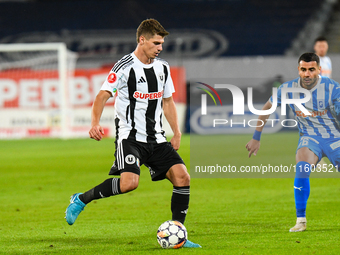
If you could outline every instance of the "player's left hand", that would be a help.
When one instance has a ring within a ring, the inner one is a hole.
[[[173,148],[177,151],[179,148],[180,147],[181,135],[175,135],[171,138],[170,142]]]
[[[246,148],[249,152],[248,157],[250,158],[253,153],[255,157],[256,156],[258,151],[260,148],[260,141],[253,139],[252,139],[246,144],[245,148],[246,146]]]

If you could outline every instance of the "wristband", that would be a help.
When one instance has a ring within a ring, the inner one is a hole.
[[[254,134],[253,135],[253,139],[259,141],[260,141],[261,136],[262,132],[255,130]]]

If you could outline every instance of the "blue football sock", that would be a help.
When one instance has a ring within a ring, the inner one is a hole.
[[[311,167],[309,163],[304,161],[301,161],[297,163],[296,168],[296,173],[294,183],[294,193],[295,197],[296,213],[297,217],[306,217],[306,210],[307,202],[310,192],[310,181],[309,183],[310,167]]]

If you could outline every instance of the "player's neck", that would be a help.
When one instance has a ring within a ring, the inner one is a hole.
[[[147,57],[143,50],[137,46],[137,47],[134,52],[135,55],[142,63],[148,65],[146,64],[151,64],[153,61],[153,59]]]

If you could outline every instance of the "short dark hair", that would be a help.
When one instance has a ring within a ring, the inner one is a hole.
[[[298,63],[299,65],[300,61],[308,62],[315,61],[316,61],[316,62],[319,67],[320,63],[320,60],[318,56],[314,53],[305,53],[303,54],[299,57]]]
[[[314,42],[314,43],[324,41],[328,42],[327,41],[326,37],[322,36],[320,36],[316,38]]]
[[[153,19],[146,19],[141,23],[137,29],[136,37],[137,43],[139,43],[139,39],[141,35],[145,36],[147,40],[148,39],[149,39],[155,35],[159,35],[163,37],[169,35],[169,32],[164,29],[163,27],[157,20]]]

